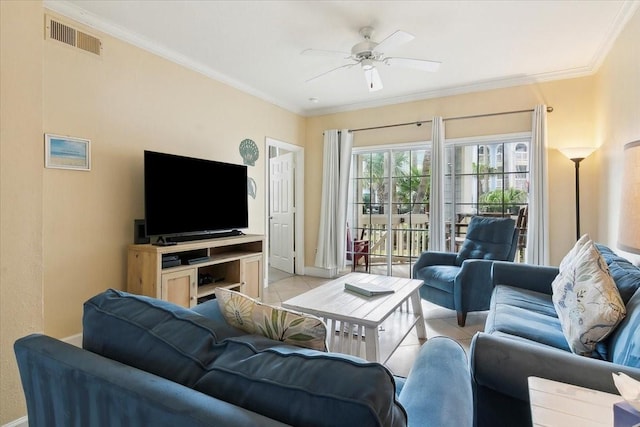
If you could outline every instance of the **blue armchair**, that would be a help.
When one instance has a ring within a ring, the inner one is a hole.
[[[458,253],[430,251],[423,252],[413,267],[413,277],[425,281],[419,292],[422,298],[444,307],[456,310],[458,326],[465,326],[467,311],[488,310],[492,291],[491,272],[493,261],[513,261],[517,248],[518,234],[513,218],[503,218],[474,216],[470,221],[465,239]]]

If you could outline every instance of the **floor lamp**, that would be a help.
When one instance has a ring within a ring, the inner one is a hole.
[[[624,153],[623,157],[624,167],[622,183],[622,187],[619,230],[618,247],[624,251],[636,254],[640,254],[640,140],[628,143],[624,147]]]
[[[592,147],[574,147],[572,148],[560,148],[559,151],[570,160],[574,162],[575,166],[575,201],[576,209],[575,207],[576,223],[576,240],[580,239],[580,213],[579,200],[580,202],[579,193],[579,163],[594,152],[596,148]]]

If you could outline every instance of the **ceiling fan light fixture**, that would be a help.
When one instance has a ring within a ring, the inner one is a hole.
[[[373,67],[367,70],[364,70],[364,74],[368,89],[371,93],[382,89],[383,85],[378,71],[375,67]]]
[[[368,71],[374,69],[375,67],[372,60],[370,59],[363,59],[361,62],[361,66],[363,70]]]

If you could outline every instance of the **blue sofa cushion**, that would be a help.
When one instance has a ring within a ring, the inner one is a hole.
[[[491,305],[485,327],[485,333],[498,333],[529,340],[564,350],[571,351],[565,338],[550,295],[529,290],[502,285],[497,285],[494,290],[491,301]]]
[[[473,415],[474,411],[473,398],[469,369],[466,353],[459,343],[450,338],[442,336],[437,336],[429,339],[420,349],[405,385],[399,396],[399,400],[407,411],[410,426],[453,426],[460,427],[473,425]]]
[[[459,267],[465,259],[472,259],[508,260],[512,247],[515,225],[515,221],[510,218],[499,218],[474,216],[470,221],[465,239],[460,249],[456,258],[456,263]]]
[[[221,324],[180,306],[161,300],[109,289],[85,302],[83,320],[83,348],[106,357],[190,387],[201,377],[205,370],[224,350],[226,343],[217,343],[216,330]]]
[[[286,425],[203,394],[179,384],[41,334],[34,334],[15,341],[14,348],[26,399],[29,426],[84,427],[202,427],[216,426],[233,427],[286,427]]]
[[[192,311],[214,321],[216,325],[215,330],[215,334],[219,342],[227,338],[246,335],[246,332],[232,326],[228,324],[220,309],[217,299],[212,299],[197,305],[191,308]]]
[[[633,367],[640,368],[640,328],[640,291],[636,291],[629,301],[626,305],[627,314],[608,339],[608,352],[609,360],[615,363]]]
[[[617,255],[609,248],[601,244],[596,244],[596,247],[609,267],[609,272],[614,280],[623,301],[626,304],[640,287],[640,268],[636,267],[628,260]]]
[[[407,424],[406,412],[396,399],[395,382],[390,372],[381,364],[368,362],[358,358],[334,353],[327,353],[285,345],[260,344],[261,339],[254,336],[251,343],[246,337],[228,338],[226,351],[212,363],[207,372],[195,386],[196,390],[288,424],[308,427],[403,426]]]
[[[434,287],[449,293],[453,293],[453,286],[456,276],[460,271],[460,267],[456,266],[442,265],[434,265],[425,267],[419,270],[418,277],[431,287]]]

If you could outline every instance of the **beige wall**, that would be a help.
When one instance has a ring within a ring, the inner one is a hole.
[[[602,165],[599,177],[600,193],[601,197],[598,204],[594,206],[599,218],[600,239],[612,248],[616,246],[620,227],[618,212],[622,189],[621,183],[623,159],[623,145],[629,142],[640,140],[640,44],[640,10],[638,10],[629,22],[615,44],[597,75],[598,88],[596,105],[598,118],[596,132],[597,143],[603,146],[595,154]],[[640,264],[640,257],[617,250],[623,255]]]
[[[110,287],[121,289],[126,287],[126,246],[133,241],[133,219],[143,217],[143,150],[148,149],[242,164],[238,146],[243,139],[251,138],[259,145],[260,157],[255,167],[249,167],[249,175],[256,180],[258,191],[256,199],[249,198],[249,233],[264,233],[266,136],[298,145],[304,144],[306,119],[118,40],[60,17],[61,20],[100,38],[103,44],[102,56],[98,57],[43,37],[44,10],[40,2],[2,1],[2,8],[2,158],[2,258],[0,311],[2,315],[1,396],[0,425],[26,414],[12,349],[14,340],[36,330],[61,339],[81,332],[82,304],[86,299]],[[86,172],[44,168],[43,132],[90,138],[92,149],[92,171]]]
[[[17,338],[43,329],[43,250],[42,227],[43,223],[42,188],[43,184],[42,93],[42,10],[39,2],[0,1],[0,237],[0,425],[25,415],[24,400],[13,352],[13,343]]]
[[[304,119],[230,87],[116,39],[84,27],[84,29],[102,40],[102,56],[98,57],[51,40],[44,41],[43,86],[43,127],[45,132],[83,137],[92,140],[92,171],[88,172],[45,169],[43,190],[44,218],[44,299],[45,333],[61,337],[80,332],[82,302],[108,287],[124,289],[126,277],[126,245],[132,242],[133,219],[143,217],[143,150],[147,149],[242,164],[238,146],[244,138],[252,138],[260,146],[260,157],[255,167],[249,167],[249,175],[256,180],[258,191],[256,199],[249,198],[249,232],[264,234],[265,136],[293,143],[304,143]],[[198,200],[194,200],[193,209],[199,208]]]
[[[306,197],[306,265],[314,265],[321,196],[322,154],[322,132],[326,129],[355,129],[387,124],[411,122],[431,119],[435,114],[445,118],[497,112],[531,109],[537,104],[546,104],[553,107],[554,111],[548,115],[549,163],[550,172],[549,181],[552,188],[550,193],[551,261],[556,265],[575,241],[574,164],[559,153],[558,147],[594,145],[594,110],[595,86],[593,77],[580,78],[474,93],[316,117],[308,118],[306,151],[307,161],[305,166],[307,179],[305,183]],[[531,113],[483,118],[445,122],[445,133],[447,138],[453,138],[527,131],[531,130]],[[354,146],[364,146],[430,140],[431,125],[423,125],[359,132],[354,134]],[[581,231],[598,236],[597,214],[593,211],[597,200],[597,164],[589,158],[584,161],[581,167],[581,189],[594,189],[581,193]]]

